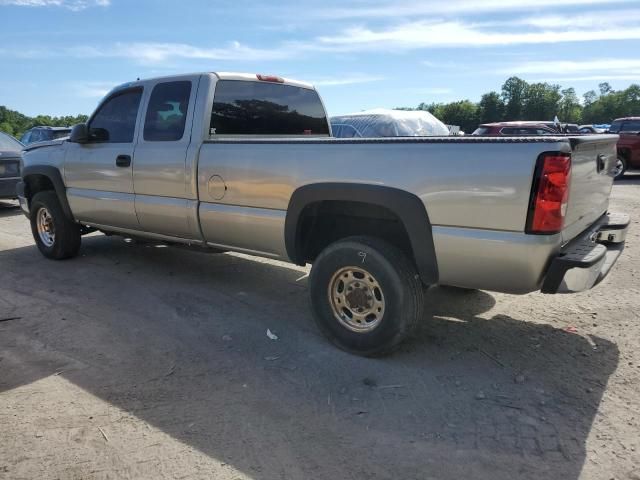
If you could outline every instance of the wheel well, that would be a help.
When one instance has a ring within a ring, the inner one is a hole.
[[[299,237],[296,243],[302,250],[303,261],[312,263],[322,250],[330,244],[340,239],[352,236],[372,236],[385,240],[402,250],[415,265],[414,255],[406,228],[398,216],[390,210],[382,206],[356,201],[330,201],[326,200],[309,204],[303,210],[299,218],[297,233]]]
[[[25,178],[25,195],[30,202],[34,195],[39,192],[48,190],[55,191],[54,185],[50,178],[45,175],[37,174],[33,174]]]

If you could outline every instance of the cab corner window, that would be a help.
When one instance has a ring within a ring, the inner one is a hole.
[[[89,126],[89,130],[93,141],[107,143],[133,143],[136,121],[142,93],[142,88],[136,88],[115,94],[105,101],[90,121]]]
[[[146,114],[143,138],[147,141],[177,141],[183,138],[185,128],[187,112],[191,90],[191,81],[177,81],[160,83],[155,86],[152,92]]]

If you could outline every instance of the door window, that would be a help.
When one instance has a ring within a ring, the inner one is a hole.
[[[146,114],[143,137],[145,141],[177,141],[183,138],[185,128],[187,112],[191,90],[191,81],[176,81],[157,84],[152,92]]]
[[[623,132],[640,132],[640,120],[634,120],[632,121],[626,121],[624,122],[620,131]]]
[[[93,141],[111,143],[133,143],[136,121],[142,93],[142,88],[137,89],[129,90],[114,95],[104,102],[91,120],[89,125],[90,131]]]

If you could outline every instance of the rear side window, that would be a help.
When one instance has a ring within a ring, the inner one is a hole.
[[[135,89],[116,94],[105,101],[90,122],[89,126],[91,135],[99,142],[114,143],[131,143],[134,136],[136,121],[143,89]]]
[[[144,130],[143,136],[145,141],[176,141],[182,139],[184,134],[187,112],[191,90],[191,81],[177,81],[157,84],[154,88],[152,92],[146,114]]]
[[[622,129],[621,127],[620,131],[625,132],[640,132],[640,120],[635,120],[633,121],[625,121],[622,125]]]
[[[226,80],[217,81],[210,124],[211,134],[224,135],[314,135],[329,136],[329,131],[324,109],[317,93],[313,90],[294,86],[263,82]]]

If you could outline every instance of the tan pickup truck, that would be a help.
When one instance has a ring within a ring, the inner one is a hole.
[[[22,208],[30,220],[36,245],[47,258],[62,259],[77,255],[82,235],[93,230],[207,249],[230,250],[302,264],[311,263],[310,292],[314,315],[320,329],[339,347],[363,355],[379,355],[395,349],[422,317],[424,286],[439,284],[515,293],[541,290],[546,293],[581,291],[595,286],[607,273],[622,251],[629,217],[607,211],[616,161],[616,135],[520,137],[514,138],[453,137],[333,139],[321,99],[310,84],[271,76],[225,73],[203,73],[137,81],[118,86],[108,94],[86,124],[75,126],[69,138],[27,148],[18,191]]]

